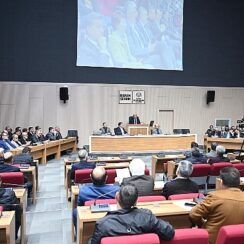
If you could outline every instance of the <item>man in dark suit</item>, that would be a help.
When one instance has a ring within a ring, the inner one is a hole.
[[[53,127],[49,127],[49,132],[46,134],[45,139],[48,140],[52,141],[56,140],[55,134],[54,133],[55,131]]]
[[[94,169],[96,166],[96,164],[92,162],[87,162],[88,156],[88,154],[86,150],[85,149],[81,149],[78,153],[78,154],[80,161],[81,162],[75,163],[73,164],[71,168],[70,179],[73,180],[74,180],[75,176],[75,171],[79,169]]]
[[[133,114],[133,116],[130,116],[129,119],[129,124],[140,124],[141,123],[139,117],[138,118],[137,114]]]
[[[208,163],[211,164],[221,162],[230,162],[230,159],[226,157],[224,157],[225,151],[225,147],[221,146],[223,145],[218,145],[216,148],[216,152],[217,156],[215,157],[213,157],[209,158]]]
[[[123,122],[119,122],[118,125],[118,127],[114,129],[115,136],[116,135],[126,135],[127,133],[128,132],[124,129],[123,124]]]
[[[58,140],[62,139],[62,135],[61,134],[60,129],[57,125],[55,128],[55,134],[56,140]]]
[[[189,179],[190,175],[192,174],[193,168],[192,163],[186,160],[184,160],[179,163],[176,174],[177,174],[177,178],[176,178],[173,180],[166,183],[163,188],[162,195],[167,198],[171,195],[180,194],[194,193],[198,193],[198,185],[194,182]]]
[[[29,127],[28,131],[29,129],[28,134],[28,141],[32,141],[32,137],[34,133],[35,132],[34,127]]]
[[[139,196],[143,196],[152,195],[154,187],[154,180],[152,176],[146,175],[145,174],[145,165],[144,161],[138,158],[132,160],[129,166],[130,172],[132,176],[127,178],[124,178],[121,185],[126,185],[131,184],[135,185],[138,191]]]
[[[33,157],[30,155],[31,149],[30,147],[24,147],[24,150],[23,148],[22,153],[18,154],[13,157],[13,160],[14,164],[26,164],[33,165],[34,167],[35,163],[33,161]]]

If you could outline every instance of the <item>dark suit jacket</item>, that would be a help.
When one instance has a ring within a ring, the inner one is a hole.
[[[56,140],[58,140],[62,139],[62,136],[60,132],[56,132]]]
[[[120,127],[118,127],[114,129],[115,136],[116,135],[122,135],[122,133]],[[123,127],[122,129],[124,130],[124,134],[128,134],[127,133]]]
[[[13,157],[13,160],[14,164],[27,164],[34,165],[33,162],[33,158],[30,154],[26,153],[20,153],[22,154],[18,154]]]
[[[31,143],[40,143],[41,142],[39,137],[35,134],[33,134],[31,138]]]
[[[53,141],[57,139],[56,138],[54,134],[50,132],[48,132],[45,137],[46,141],[47,140]]]
[[[20,172],[20,169],[17,167],[3,163],[4,162],[0,161],[0,173],[11,172]]]
[[[129,124],[135,124],[134,121],[134,117],[132,116],[130,116],[129,119]],[[136,121],[137,119],[136,123],[137,121],[136,125],[137,124],[140,124],[140,120],[138,116],[137,117]]]
[[[169,182],[168,182],[164,185],[163,190],[161,194],[167,198],[171,195],[178,194],[196,193],[198,193],[198,185],[194,182],[189,179],[181,178],[177,178],[173,180]]]
[[[96,164],[92,162],[81,161],[78,163],[73,164],[71,168],[70,179],[73,180],[74,180],[75,176],[75,171],[79,169],[94,169],[96,166]]]
[[[131,184],[135,185],[138,191],[139,196],[141,196],[152,195],[154,187],[154,180],[152,176],[145,175],[142,175],[138,176],[134,176],[126,178],[124,178],[121,185],[124,185]]]
[[[209,158],[208,164],[209,163],[210,164],[222,162],[230,162],[230,159],[226,157],[221,156],[223,157],[218,156],[216,157]]]

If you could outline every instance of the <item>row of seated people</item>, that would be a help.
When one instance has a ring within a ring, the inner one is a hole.
[[[25,128],[21,129],[21,127],[16,127],[16,128],[13,134],[12,132],[12,128],[8,126],[6,126],[4,130],[2,132],[0,138],[0,148],[4,148],[5,152],[19,147],[36,143],[40,143],[40,142],[57,140],[62,139],[62,135],[61,134],[60,129],[57,125],[54,129],[54,127],[50,127],[48,132],[44,137],[43,132],[39,125],[34,128],[34,127]]]
[[[106,171],[101,167],[96,167],[91,174],[92,184],[86,184],[81,186],[78,198],[78,206],[83,205],[85,201],[101,198],[107,199],[110,198],[115,198],[117,201],[118,210],[109,213],[103,218],[98,221],[95,227],[94,233],[89,243],[100,243],[101,238],[105,236],[113,236],[125,234],[130,230],[130,234],[136,234],[152,232],[158,234],[160,239],[172,239],[174,235],[174,231],[172,225],[161,220],[156,219],[149,210],[136,208],[136,203],[141,185],[129,180],[128,183],[119,186],[118,184],[110,185],[105,184],[106,180]],[[200,227],[206,228],[209,234],[209,244],[215,243],[219,229],[224,225],[244,223],[242,216],[244,213],[244,194],[239,190],[240,180],[240,174],[237,169],[230,167],[226,167],[221,170],[220,174],[222,190],[210,192],[207,196],[201,203],[196,205],[191,211],[189,215],[192,221]],[[161,193],[167,197],[168,195],[181,193],[184,187],[186,192],[198,192],[198,188],[196,184],[189,179],[190,171],[192,171],[192,164],[187,161],[181,161],[177,171],[177,178],[172,181],[165,184],[166,189]],[[73,210],[73,222],[76,227],[77,209]],[[232,211],[233,207],[240,211]]]
[[[210,125],[205,134],[206,136],[210,137],[227,138],[243,138],[244,136],[244,127],[239,127],[238,125],[236,126],[231,126],[229,129],[229,126],[222,126],[221,128],[217,127],[213,128],[215,127],[212,125]]]
[[[27,146],[23,148],[22,153],[18,154],[13,157],[12,153],[8,152],[4,153],[4,149],[0,147],[0,173],[8,173],[21,172],[19,166],[23,165],[36,166],[36,164],[33,158],[30,154],[31,150],[30,147]],[[2,182],[1,175],[0,178],[0,206],[3,206],[3,210],[5,211],[9,211],[14,210],[15,212],[15,236],[16,240],[18,237],[18,232],[21,225],[21,219],[23,211],[16,196],[14,191],[10,188],[5,188],[6,184],[3,183]],[[28,197],[30,197],[32,190],[32,183],[28,181],[28,180],[25,176],[24,179],[24,183],[23,187],[26,188],[28,193]],[[14,187],[21,187],[21,185],[17,185]],[[9,186],[12,186],[8,184],[7,184]]]
[[[192,142],[191,145],[191,151],[185,153],[186,159],[187,160],[194,164],[201,163],[207,163],[211,164],[221,162],[230,162],[230,160],[229,158],[224,156],[224,155],[226,152],[225,146],[219,145],[215,142],[211,143],[211,151],[205,154],[200,150],[198,145],[196,142]]]

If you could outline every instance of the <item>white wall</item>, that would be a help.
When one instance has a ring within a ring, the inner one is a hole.
[[[59,88],[65,84],[49,83],[0,82],[0,128],[2,129],[7,125],[13,127],[19,126],[24,127],[40,125],[46,133],[49,126],[59,125],[65,137],[68,129],[77,129],[79,132],[80,142],[80,146],[89,142],[89,135],[95,130],[101,127],[102,122],[106,121],[108,125],[112,128],[116,127],[119,121],[128,122],[128,116],[137,113],[142,121],[148,124],[151,119],[157,122],[158,110],[174,110],[174,128],[190,128],[191,132],[198,134],[198,142],[202,144],[204,133],[210,124],[214,123],[215,118],[231,118],[234,125],[236,124],[236,120],[241,119],[244,114],[244,88],[223,88],[160,86],[110,85],[102,84],[68,84],[70,98],[66,104],[59,100]],[[139,90],[145,90],[145,104],[119,104],[119,90]],[[206,96],[207,90],[215,90],[215,102],[206,106]],[[163,123],[161,124],[162,131],[164,129]]]

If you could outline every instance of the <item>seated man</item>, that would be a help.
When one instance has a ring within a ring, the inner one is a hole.
[[[133,114],[133,115],[129,117],[129,124],[141,124],[139,117],[138,118],[137,114]]]
[[[23,148],[22,153],[18,154],[13,157],[13,160],[14,164],[28,164],[32,166],[37,165],[33,162],[33,158],[30,154],[31,150],[31,148],[26,146],[26,147]]]
[[[206,153],[206,157],[209,158],[213,158],[217,157],[216,148],[218,145],[216,142],[212,142],[211,145],[211,151],[208,153]]]
[[[79,169],[94,169],[96,166],[96,164],[92,162],[87,162],[88,156],[88,154],[86,150],[85,149],[81,149],[78,153],[78,156],[80,160],[80,162],[76,163],[73,164],[71,168],[70,179],[73,180],[74,180],[75,176],[75,171]]]
[[[138,158],[139,159],[133,159],[130,164],[129,166],[130,172],[132,176],[127,178],[124,178],[121,185],[124,185],[131,184],[135,185],[138,191],[139,196],[141,196],[152,195],[154,187],[154,180],[152,176],[146,175],[145,174],[145,164],[142,160]]]
[[[168,182],[164,185],[163,190],[161,194],[168,199],[169,196],[172,195],[179,194],[194,193],[198,193],[198,185],[194,182],[189,179],[190,175],[192,174],[193,168],[192,163],[186,160],[182,160],[184,161],[180,161],[176,172],[177,176],[176,178],[171,181]]]
[[[17,241],[18,237],[18,231],[21,224],[22,211],[23,211],[20,205],[19,206],[19,201],[16,196],[14,191],[12,189],[8,188],[2,188],[2,181],[0,176],[0,206],[2,206],[4,207],[4,211],[15,211],[15,238]]]
[[[160,125],[159,124],[155,124],[154,129],[152,131],[152,135],[157,135],[162,134],[162,130],[160,129]]]
[[[80,187],[77,201],[77,205],[80,206],[84,205],[85,202],[90,200],[103,199],[111,199],[115,198],[115,193],[119,190],[119,186],[117,185],[106,184],[107,176],[106,170],[102,167],[96,167],[92,172],[90,176],[93,183],[84,184]],[[73,222],[75,227],[76,227],[77,221],[77,209],[73,209]]]
[[[49,132],[46,134],[45,139],[46,140],[48,140],[52,141],[56,140],[55,134],[54,133],[55,131],[53,127],[49,127]]]
[[[218,145],[216,148],[216,152],[217,156],[215,157],[213,157],[209,158],[208,163],[211,164],[221,162],[230,162],[230,159],[226,157],[224,157],[225,151],[225,147],[221,145]]]
[[[118,123],[118,127],[114,129],[115,136],[116,135],[126,135],[127,133],[123,126],[123,124],[124,123],[120,122]]]
[[[223,226],[227,225],[240,224],[244,224],[244,195],[239,188],[240,184],[240,172],[236,169],[232,167],[224,167],[220,172],[221,183],[220,184],[221,190],[210,192],[207,196],[201,203],[196,205],[190,212],[190,217],[194,223],[198,225],[199,227],[206,228],[209,234],[209,243],[214,244],[216,240],[219,229]]]
[[[118,210],[114,211],[108,212],[106,216],[97,221],[94,232],[92,238],[87,243],[94,244],[99,244],[102,238],[108,236],[116,236],[120,235],[150,233],[155,233],[159,236],[160,240],[171,240],[174,236],[174,229],[169,223],[155,217],[150,210],[147,209],[135,208],[138,196],[138,192],[136,187],[129,184],[121,187],[120,191],[116,194],[117,206]]]
[[[62,139],[62,135],[61,134],[60,129],[57,125],[55,128],[55,134],[56,140],[58,140]]]
[[[191,152],[191,156],[187,155],[189,156],[186,156],[186,160],[192,163],[193,164],[200,164],[207,163],[207,159],[206,156],[203,155],[198,148],[193,148]]]
[[[108,134],[111,135],[111,131],[109,127],[108,128],[106,122],[103,122],[102,127],[98,130],[100,130],[102,135],[106,134],[104,135]]]
[[[5,153],[6,151],[15,149],[17,147],[13,144],[12,144],[8,137],[8,133],[5,131],[4,130],[1,134],[1,138],[0,140],[2,141],[1,144],[0,148],[1,147],[5,149]],[[7,147],[7,150],[6,149]]]
[[[12,136],[12,140],[11,143],[17,148],[21,146],[22,146],[21,142],[20,142],[17,134],[13,134]]]
[[[11,172],[21,172],[20,168],[12,165],[13,164],[12,159],[13,161],[12,153],[10,152],[4,153],[3,149],[0,149],[0,173]],[[26,187],[28,191],[28,197],[30,197],[32,190],[32,183],[28,182],[28,180],[25,176],[24,179],[25,186],[23,186]]]

